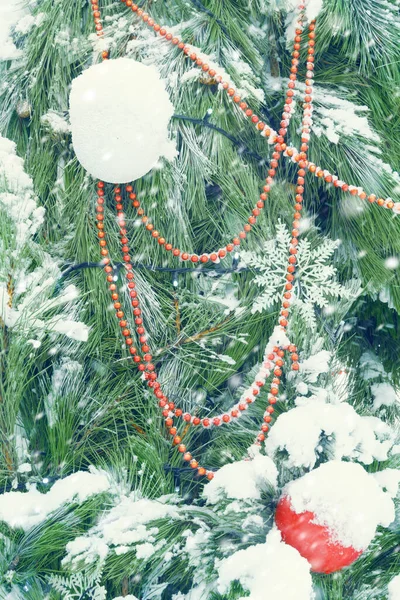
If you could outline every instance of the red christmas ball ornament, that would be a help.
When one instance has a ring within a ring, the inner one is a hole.
[[[346,547],[337,542],[332,540],[332,532],[328,527],[315,523],[316,515],[309,511],[297,513],[292,508],[289,496],[283,496],[278,503],[275,516],[275,521],[284,542],[293,547],[310,563],[313,572],[328,574],[338,571],[351,564],[361,555],[362,551],[356,550],[352,547]]]

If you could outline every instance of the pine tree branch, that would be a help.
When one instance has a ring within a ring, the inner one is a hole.
[[[259,162],[265,161],[265,158],[258,154],[250,150],[245,146],[241,140],[234,137],[230,133],[223,129],[209,122],[208,118],[199,119],[183,115],[176,114],[171,118],[186,121],[203,126],[217,132],[221,134],[227,138],[235,145],[239,147],[242,154],[245,154]]]
[[[209,16],[218,24],[220,28],[224,33],[226,37],[232,41],[231,39],[228,31],[220,19],[217,18],[212,11],[205,7],[200,1],[201,0],[191,0],[192,4],[198,8],[199,10],[203,12]]]
[[[141,269],[156,272],[184,273],[192,273],[194,268],[188,267],[162,267],[151,265],[146,265],[142,263],[132,263],[133,269]],[[257,270],[246,267],[239,268],[234,266],[230,268],[219,268],[217,264],[216,266],[204,268],[202,267],[196,269],[197,272],[203,274],[207,274],[211,272],[214,274],[222,274],[247,272]],[[82,262],[82,263],[70,265],[62,272],[60,278],[64,278],[71,274],[72,272],[88,268],[104,268],[104,264],[101,262]],[[123,267],[125,263],[114,263],[114,269],[117,270]]]
[[[181,345],[198,341],[209,334],[219,330],[224,325],[231,320],[231,316],[229,316],[220,323],[206,330],[202,331],[198,333],[193,336],[191,336],[179,341],[175,346]]]

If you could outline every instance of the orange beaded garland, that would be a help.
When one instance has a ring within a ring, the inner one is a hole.
[[[290,300],[297,263],[296,256],[304,189],[305,177],[308,171],[326,182],[363,199],[368,196],[361,188],[339,181],[337,176],[325,171],[307,160],[308,142],[311,122],[315,39],[315,20],[309,25],[308,51],[306,63],[307,73],[303,110],[301,151],[285,145],[285,138],[293,110],[292,105],[299,61],[304,6],[300,5],[301,14],[297,25],[295,41],[292,54],[292,66],[281,124],[281,128],[277,134],[269,129],[226,81],[199,58],[190,48],[159,25],[130,0],[121,0],[157,33],[176,46],[221,85],[228,95],[241,109],[243,113],[275,148],[263,191],[242,230],[222,249],[198,255],[176,249],[154,227],[140,205],[131,185],[126,185],[125,190],[144,225],[160,246],[182,260],[197,263],[215,262],[224,258],[238,246],[256,222],[260,212],[264,207],[282,154],[298,163],[298,171],[292,237],[289,249],[287,275],[284,289],[279,322],[283,330],[287,328],[291,305]],[[157,399],[174,444],[183,455],[183,459],[200,475],[212,479],[214,474],[200,465],[186,449],[172,419],[178,417],[195,426],[200,424],[204,427],[217,426],[231,422],[254,401],[264,383],[255,381],[251,396],[226,413],[212,419],[193,417],[167,400],[161,388],[146,341],[147,337],[143,323],[129,251],[125,218],[123,211],[121,190],[118,186],[114,191],[118,223],[120,228],[121,244],[128,290],[131,296],[135,324],[144,356],[137,355],[137,348],[132,347],[131,331],[121,306],[115,283],[109,286],[123,336],[135,363],[144,374],[147,384]],[[113,269],[110,265],[104,229],[104,182],[97,182],[98,201],[96,215],[100,250],[109,282],[113,281]],[[280,377],[284,363],[285,352],[284,348],[275,348],[268,358],[275,363],[274,375],[268,396],[269,405],[275,404],[279,395]],[[256,444],[263,442],[274,412],[273,406],[267,406]],[[96,31],[99,36],[103,35],[100,12],[96,1],[92,0],[92,8]],[[392,199],[382,200],[370,195],[368,201],[392,210],[394,206]],[[297,371],[299,367],[297,348],[290,344],[288,350],[291,355],[292,370]],[[108,59],[108,52],[104,51],[102,55],[103,60]]]

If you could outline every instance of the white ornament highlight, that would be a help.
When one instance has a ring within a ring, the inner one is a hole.
[[[115,60],[108,60],[90,67],[73,81],[70,97],[70,116],[73,146],[79,162],[93,177],[109,183],[127,183],[138,179],[150,171],[157,163],[161,156],[171,159],[177,154],[174,144],[168,139],[168,125],[174,109],[157,68],[126,58],[120,58]]]

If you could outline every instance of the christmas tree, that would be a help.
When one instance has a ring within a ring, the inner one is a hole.
[[[241,600],[400,600],[399,459],[400,341],[397,322],[400,309],[400,187],[399,0],[150,0],[136,4],[129,0],[0,0],[0,475],[0,598],[35,600]]]

